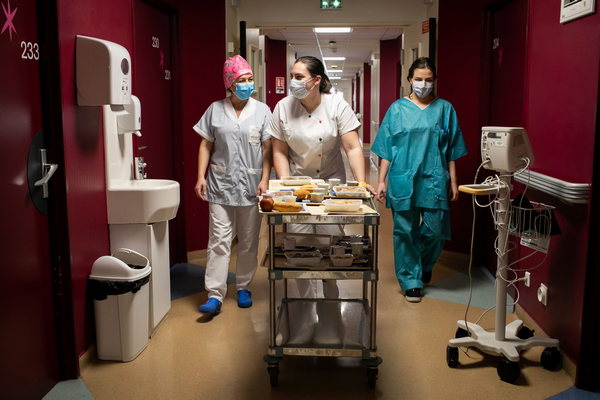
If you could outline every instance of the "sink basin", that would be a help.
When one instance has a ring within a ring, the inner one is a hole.
[[[170,180],[152,179],[143,180],[112,180],[107,190],[108,224],[126,224],[151,223],[170,220],[176,216],[180,201],[180,186],[178,182]]]

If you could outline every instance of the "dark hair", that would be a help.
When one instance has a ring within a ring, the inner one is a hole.
[[[414,71],[416,69],[427,69],[431,70],[433,74],[434,80],[437,79],[437,75],[436,68],[433,62],[427,57],[420,57],[413,62],[410,68],[408,73],[407,80],[413,79]]]
[[[321,77],[321,82],[319,88],[320,93],[329,93],[332,87],[332,85],[325,71],[323,63],[318,59],[312,56],[304,56],[297,59],[294,64],[301,62],[305,65],[312,78]]]

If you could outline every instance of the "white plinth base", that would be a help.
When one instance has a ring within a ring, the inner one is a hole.
[[[525,350],[535,346],[552,347],[559,347],[559,340],[548,338],[532,337],[524,340],[517,337],[517,333],[521,328],[524,322],[520,320],[516,320],[509,324],[505,328],[505,340],[497,340],[495,337],[495,332],[487,332],[478,325],[471,323],[468,324],[468,330],[472,335],[469,337],[458,338],[449,340],[449,346],[454,348],[461,347],[475,347],[485,352],[500,355],[504,355],[510,362],[517,362],[520,360],[519,351]],[[467,325],[464,320],[457,321],[457,326],[466,331]]]

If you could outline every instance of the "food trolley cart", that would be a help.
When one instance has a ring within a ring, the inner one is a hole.
[[[285,356],[350,357],[361,358],[367,367],[368,385],[375,388],[379,366],[383,360],[377,355],[376,336],[378,261],[378,232],[380,217],[376,210],[373,198],[366,198],[362,200],[368,213],[358,213],[324,214],[316,207],[308,206],[300,213],[284,213],[272,212],[266,213],[268,230],[269,328],[269,341],[268,354],[263,357],[267,363],[271,386],[277,386],[279,371],[278,366]],[[357,224],[364,225],[364,237],[370,238],[371,246],[365,252],[366,263],[347,267],[335,267],[328,262],[319,266],[285,266],[285,257],[277,254],[275,248],[276,226],[286,224],[340,224],[344,225]],[[287,279],[362,280],[362,298],[352,299],[295,298],[288,298]],[[276,281],[282,281],[283,295],[281,302],[277,304]]]

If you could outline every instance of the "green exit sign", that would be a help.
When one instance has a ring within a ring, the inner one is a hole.
[[[320,5],[320,9],[325,10],[329,10],[342,9],[342,0],[321,0],[319,1]]]

